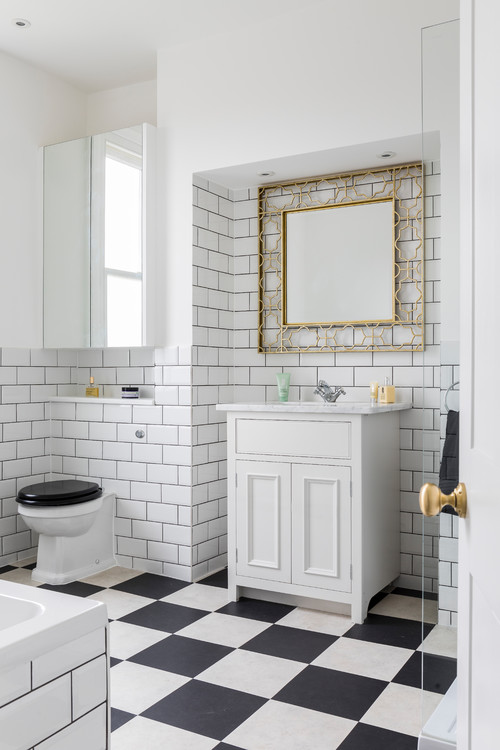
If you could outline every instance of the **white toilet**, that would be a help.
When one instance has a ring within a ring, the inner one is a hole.
[[[78,480],[57,480],[30,485],[20,490],[17,497],[19,511],[27,526],[39,534],[37,564],[32,573],[33,580],[54,585],[68,583],[110,568],[116,564],[113,551],[114,543],[114,493],[104,493],[96,483]]]

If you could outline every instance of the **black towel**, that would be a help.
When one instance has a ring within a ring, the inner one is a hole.
[[[459,483],[459,412],[450,409],[448,413],[446,427],[446,433],[439,476],[439,486],[443,493],[450,495]],[[452,507],[448,505],[443,508],[442,512],[456,514]]]

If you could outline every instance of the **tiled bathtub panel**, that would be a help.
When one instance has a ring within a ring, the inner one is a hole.
[[[101,629],[70,643],[64,652],[60,649],[46,653],[33,661],[19,666],[0,676],[11,679],[10,703],[0,708],[1,743],[11,750],[25,750],[34,746],[38,750],[66,750],[70,747],[74,750],[108,750],[108,722],[107,718],[108,686],[107,655],[103,653],[95,658],[95,652],[104,652],[106,647],[105,629]],[[49,682],[40,679],[45,664],[45,677],[47,668],[51,664]]]
[[[0,725],[2,729],[2,739],[11,750],[24,750],[30,748],[71,723],[71,677],[69,673],[35,690],[0,709]],[[25,720],[27,716],[32,717],[30,721]]]
[[[107,739],[106,735],[107,719],[106,705],[101,705],[59,732],[43,742],[35,746],[34,750],[68,750],[69,747],[73,750],[107,750]]]

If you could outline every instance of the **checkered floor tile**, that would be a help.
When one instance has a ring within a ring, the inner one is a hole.
[[[414,592],[398,590],[377,599],[363,625],[352,625],[348,617],[248,599],[228,603],[224,571],[194,585],[163,577],[117,567],[88,579],[59,587],[42,586],[106,602],[110,619],[112,750],[162,749],[189,750],[366,750],[416,750],[421,723],[421,666],[424,659],[424,706],[430,715],[456,676],[456,661],[453,655],[453,633],[441,632],[436,625],[417,621]],[[0,577],[35,586],[30,577],[33,564],[20,563],[0,568]],[[427,602],[426,616],[436,604]]]

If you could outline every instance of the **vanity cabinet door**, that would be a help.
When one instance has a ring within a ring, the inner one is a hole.
[[[237,557],[236,570],[238,575],[283,582],[291,582],[291,555],[290,544],[291,532],[290,463],[247,461],[236,461],[236,535]]]
[[[345,592],[351,592],[351,509],[350,468],[324,465],[294,464],[292,468],[292,548],[293,552],[292,565],[292,583]]]

